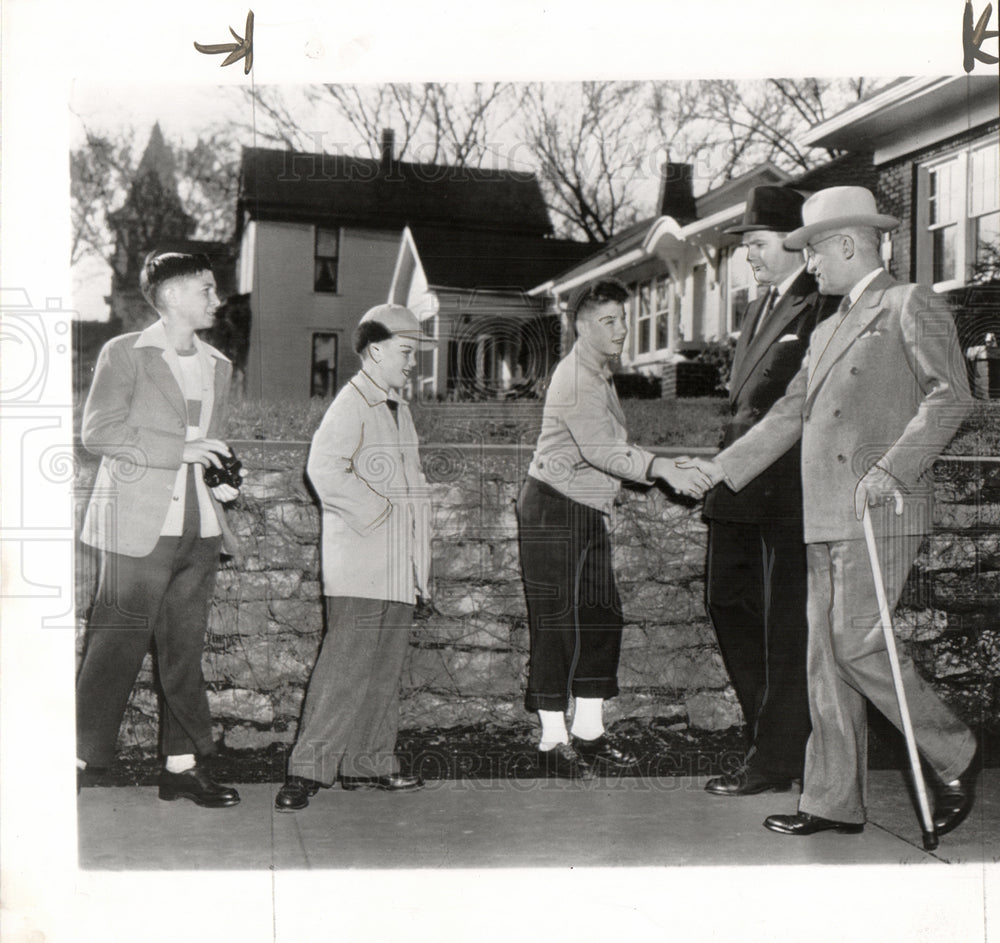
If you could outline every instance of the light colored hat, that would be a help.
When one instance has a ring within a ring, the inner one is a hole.
[[[866,188],[854,186],[839,186],[820,190],[807,199],[802,206],[802,220],[804,225],[790,233],[783,242],[785,248],[791,250],[803,249],[816,234],[831,232],[843,227],[868,226],[884,232],[893,229],[901,222],[895,217],[878,213],[874,195]]]
[[[416,316],[409,308],[396,304],[389,303],[375,306],[371,308],[364,314],[359,323],[378,322],[394,335],[404,337],[422,344],[436,345],[437,341],[424,333]]]

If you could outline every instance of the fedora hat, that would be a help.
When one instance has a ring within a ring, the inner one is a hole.
[[[802,226],[801,209],[805,198],[794,189],[776,186],[757,186],[749,190],[742,221],[739,225],[733,226],[723,230],[727,234],[739,234],[752,231],[769,231],[787,233]]]
[[[362,317],[358,325],[370,322],[377,322],[387,329],[391,334],[396,335],[427,345],[436,345],[437,341],[422,331],[420,323],[415,314],[408,308],[402,305],[388,303],[371,307]]]
[[[818,191],[807,199],[802,206],[802,226],[789,234],[784,241],[784,248],[791,250],[804,249],[813,236],[846,227],[872,227],[882,232],[889,231],[899,225],[900,221],[896,217],[878,213],[875,198],[871,191],[863,187],[853,186],[837,186]]]

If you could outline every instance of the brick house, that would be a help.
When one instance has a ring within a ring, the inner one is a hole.
[[[883,251],[890,272],[898,279],[932,285],[936,291],[947,294],[953,303],[959,338],[969,361],[970,381],[978,396],[1000,398],[1000,349],[986,346],[1000,337],[1000,105],[997,76],[967,75],[958,77],[904,78],[896,81],[871,98],[812,128],[803,141],[809,145],[870,151],[877,178],[874,188],[880,210],[898,217],[902,224],[886,238]]]
[[[887,252],[889,269],[896,278],[933,285],[938,292],[966,286],[988,246],[1000,240],[1000,109],[997,76],[968,75],[958,77],[906,78],[897,80],[872,97],[813,127],[802,139],[806,145],[870,152],[877,176],[876,191],[880,211],[899,217],[902,225],[891,235]]]

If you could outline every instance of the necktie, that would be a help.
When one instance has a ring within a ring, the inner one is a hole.
[[[755,321],[752,333],[751,338],[755,337],[770,314],[775,304],[777,296],[777,289],[772,285],[768,291],[760,313]]]

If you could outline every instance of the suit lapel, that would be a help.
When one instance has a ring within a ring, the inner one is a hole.
[[[737,392],[747,380],[749,373],[747,352],[751,342],[751,337],[761,308],[766,298],[766,294],[757,299],[749,306],[744,316],[744,326],[741,330],[734,353],[734,363],[733,372],[730,383],[730,398],[735,400]]]
[[[170,364],[167,350],[156,347],[141,348],[144,357],[147,373],[152,381],[161,391],[186,424],[187,420],[187,411],[179,375],[179,368]]]
[[[884,293],[895,281],[885,272],[878,275],[867,287],[854,305],[842,320],[835,315],[821,325],[822,333],[817,329],[813,345],[817,353],[810,360],[810,368],[807,392],[807,402],[813,398],[832,368],[852,345],[857,338],[879,314]]]
[[[745,367],[741,371],[740,388],[749,379],[754,369],[787,327],[801,314],[806,305],[807,298],[802,296],[793,296],[791,290],[781,298],[769,317],[767,323],[761,326],[756,335],[750,342],[745,352]]]

